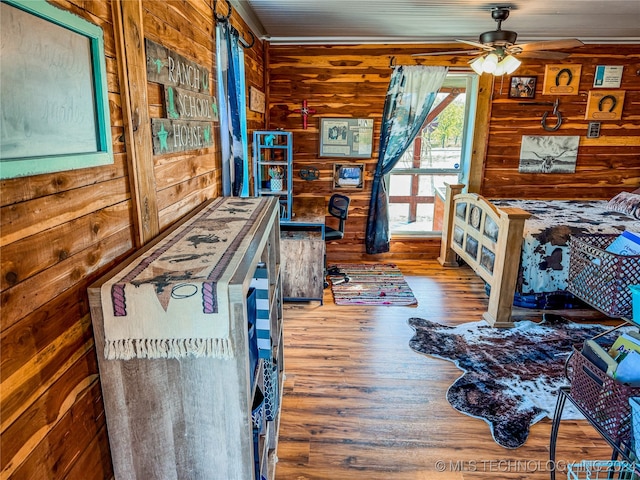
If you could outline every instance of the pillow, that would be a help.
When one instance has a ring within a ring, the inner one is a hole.
[[[640,194],[637,194],[629,192],[621,192],[611,199],[607,204],[607,209],[611,211],[622,213],[640,219]]]

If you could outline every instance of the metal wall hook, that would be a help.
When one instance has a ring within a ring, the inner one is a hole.
[[[242,36],[239,36],[239,39],[243,46],[243,47],[248,49],[252,48],[255,43],[255,39],[256,40],[255,36],[251,30],[248,31],[248,32],[251,38],[251,42],[250,43],[245,40]]]
[[[544,112],[543,116],[542,117],[541,124],[544,130],[549,131],[555,131],[559,129],[562,123],[562,117],[560,113],[558,113],[552,112],[551,115],[556,115],[557,117],[557,123],[553,126],[551,126],[547,125],[546,121],[548,116],[550,112]]]
[[[562,123],[562,116],[559,110],[559,99],[556,99],[554,103],[548,102],[522,102],[519,104],[524,106],[529,105],[544,105],[553,106],[552,112],[544,112],[542,117],[541,124],[544,130],[549,131],[555,131],[559,129]],[[557,118],[556,124],[552,126],[547,125],[547,119],[550,115],[552,116],[556,116]]]
[[[562,116],[558,109],[559,107],[559,99],[556,99],[553,104],[553,108],[552,112],[544,112],[542,117],[541,124],[544,130],[549,131],[555,131],[559,129],[562,123]],[[547,125],[547,118],[550,114],[557,116],[557,121],[555,125],[551,126]]]
[[[213,12],[215,19],[217,23],[229,23],[229,19],[232,14],[232,6],[229,0],[224,0],[227,5],[228,13],[224,16],[218,15],[217,10],[217,0],[214,0]],[[230,26],[232,31],[238,35],[239,41],[243,47],[248,49],[253,47],[255,43],[256,38],[252,31],[248,29],[248,32],[251,38],[250,42],[244,39],[240,32],[231,25]]]
[[[228,20],[231,16],[232,12],[232,8],[231,4],[229,0],[225,0],[226,4],[227,4],[228,12],[226,16],[221,16],[217,14],[217,0],[214,0],[214,4],[213,9],[214,16],[217,22],[227,22]]]

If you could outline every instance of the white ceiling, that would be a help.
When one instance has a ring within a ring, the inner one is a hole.
[[[511,14],[502,26],[502,30],[512,30],[518,33],[518,43],[530,41],[577,37],[585,43],[640,43],[640,0],[517,0],[500,3],[477,0],[454,0],[444,1],[422,0],[229,0],[233,6],[259,37],[275,44],[293,44],[312,43],[321,44],[356,43],[448,43],[458,39],[477,41],[480,33],[496,29],[497,24],[491,17],[491,7],[511,6]],[[224,6],[219,4],[218,9],[223,12]]]

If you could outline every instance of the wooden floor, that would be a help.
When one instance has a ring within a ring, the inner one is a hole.
[[[286,303],[284,312],[286,378],[282,409],[276,475],[277,480],[422,479],[525,479],[529,480],[548,479],[548,447],[551,421],[546,419],[533,426],[526,445],[514,450],[505,449],[493,442],[487,423],[454,411],[445,398],[446,389],[461,373],[452,363],[416,353],[407,346],[413,332],[406,319],[416,316],[451,325],[480,320],[487,301],[481,281],[467,268],[443,269],[435,262],[412,263],[396,261],[420,303],[417,307],[375,307],[335,306],[329,289],[325,290],[324,303]],[[556,478],[567,479],[565,463],[589,459],[609,459],[610,451],[586,421],[563,421],[560,428],[557,456],[559,472]],[[603,316],[594,311],[574,311],[571,318],[598,321]],[[541,312],[521,309],[517,311],[518,318],[539,319]]]

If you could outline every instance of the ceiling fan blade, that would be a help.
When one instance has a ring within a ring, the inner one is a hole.
[[[566,49],[578,47],[584,45],[582,41],[575,39],[566,39],[543,41],[534,42],[516,45],[523,51],[544,50]]]
[[[495,48],[489,45],[487,45],[473,41],[464,40],[460,39],[456,39],[456,41],[470,45],[483,49],[485,51],[490,51],[495,50]]]
[[[566,58],[570,56],[571,53],[546,51],[540,50],[535,51],[524,51],[515,55],[519,58],[535,58],[544,59],[561,60]]]
[[[429,52],[414,54],[411,56],[426,56],[449,55],[475,55],[479,54],[484,53],[484,51],[474,50],[462,50],[458,51],[451,51]]]

